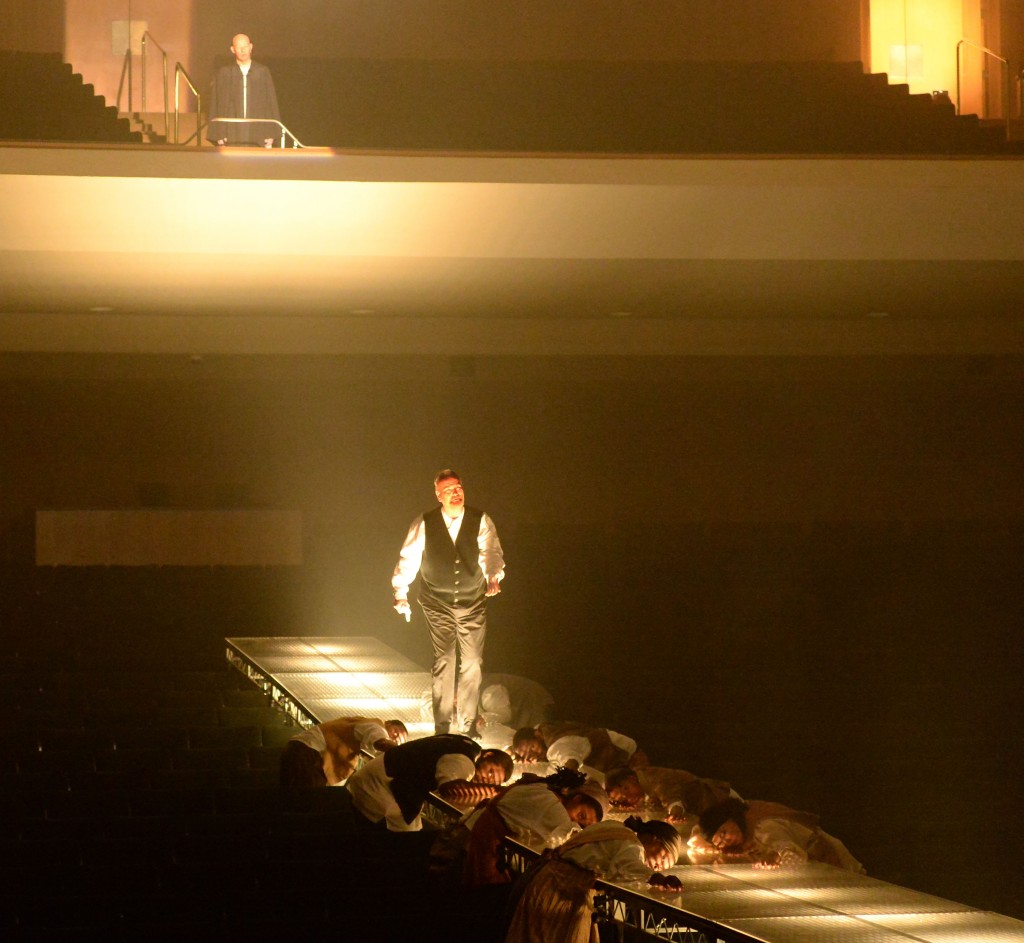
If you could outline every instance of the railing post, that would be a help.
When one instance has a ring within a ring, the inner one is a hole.
[[[1009,65],[1008,61],[1004,60],[1001,62],[1003,78],[1003,97],[1004,119],[1006,139],[1009,140],[1011,135],[1011,110],[1010,95],[1011,89]]]
[[[130,59],[131,55],[129,47],[126,51],[123,61],[116,102],[118,112],[122,111],[121,106],[122,94],[126,80],[126,72],[130,80],[130,72],[131,64]],[[129,112],[131,109],[131,102],[129,96]]]
[[[1002,81],[1005,131],[1006,136],[1009,141],[1011,130],[1011,107],[1010,102],[1011,86],[1008,60],[986,47],[963,38],[957,43],[956,50],[956,114],[961,115],[961,48],[965,45],[978,49],[983,56],[989,56],[999,61],[1002,67],[1003,83]],[[987,112],[988,95],[986,95],[983,101]],[[985,88],[989,88],[986,83]]]
[[[144,31],[141,41],[141,82],[142,86],[141,95],[141,113],[145,114],[147,107],[147,53],[148,33]]]
[[[197,117],[196,128],[196,145],[202,147],[201,129],[202,125],[201,118],[201,95],[183,66],[178,62],[175,67],[175,110],[174,133],[174,144],[179,143],[180,97],[180,78],[184,77],[190,89],[196,98],[196,113]]]
[[[169,141],[170,124],[169,119],[169,100],[168,77],[168,60],[166,54],[163,55],[163,99],[165,124],[164,125],[164,133],[165,141]]]
[[[964,40],[961,39],[956,46],[956,113],[959,117],[961,113],[961,50]]]

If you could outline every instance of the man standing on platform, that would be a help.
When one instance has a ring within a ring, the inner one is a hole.
[[[247,34],[236,34],[230,48],[236,59],[235,64],[220,67],[215,75],[209,112],[210,120],[206,138],[218,145],[235,145],[272,147],[280,128],[275,124],[218,122],[218,118],[280,119],[274,83],[269,68],[251,59],[253,46]]]
[[[486,598],[498,594],[504,574],[503,553],[493,521],[481,510],[466,506],[460,476],[450,468],[439,471],[434,480],[435,494],[440,506],[419,516],[410,526],[392,577],[395,610],[409,619],[411,612],[407,591],[418,573],[420,577],[419,602],[430,630],[434,656],[432,671],[432,706],[436,733],[475,733],[486,628]]]

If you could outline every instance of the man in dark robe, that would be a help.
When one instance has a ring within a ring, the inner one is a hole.
[[[218,69],[213,83],[207,139],[218,145],[234,145],[272,147],[281,130],[279,124],[251,122],[243,123],[217,121],[217,118],[280,119],[275,87],[269,68],[251,59],[253,46],[247,34],[236,34],[230,47],[236,62]]]

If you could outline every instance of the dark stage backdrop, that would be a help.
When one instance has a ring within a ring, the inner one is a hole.
[[[1022,917],[1022,672],[1024,473],[1024,375],[1020,359],[804,359],[154,358],[0,357],[0,422],[5,624],[10,644],[217,650],[231,634],[370,634],[427,664],[430,653],[420,615],[407,625],[390,611],[389,575],[408,522],[433,502],[431,477],[444,464],[462,471],[469,500],[493,514],[508,555],[506,590],[493,604],[486,667],[530,676],[551,688],[563,716],[605,724],[637,737],[654,762],[730,779],[745,797],[773,799],[816,811],[877,877]],[[36,569],[32,565],[32,520],[36,508],[136,507],[154,497],[180,508],[235,506],[296,508],[304,517],[304,563],[281,569]]]

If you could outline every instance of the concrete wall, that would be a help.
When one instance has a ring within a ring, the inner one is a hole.
[[[64,0],[5,0],[0,31],[0,51],[13,51],[47,53],[62,53],[64,46]]]
[[[197,3],[192,0],[134,0],[132,20],[143,21],[171,57],[171,69],[178,60],[206,87],[216,58],[226,55],[233,34],[248,31],[254,42],[256,58],[462,60],[610,60],[614,61],[709,60],[855,61],[861,58],[861,0],[833,0],[808,17],[804,3],[794,0],[709,5],[698,0],[649,0],[639,3],[577,1],[555,4],[537,1],[480,5],[472,0],[301,0],[284,6],[276,1]],[[127,0],[66,0],[67,37],[66,54],[77,70],[112,102],[121,66],[120,57],[110,49],[111,22],[127,18]]]
[[[115,24],[128,24],[129,4],[124,0],[66,0],[66,29],[65,58],[111,105],[115,104],[124,62],[124,46],[114,39],[127,36],[127,25],[115,33]],[[140,51],[141,34],[146,29],[167,54],[169,101],[173,110],[173,85],[175,64],[181,62],[188,68],[192,58],[191,47],[192,0],[132,0],[131,9],[133,51],[134,111],[141,110],[142,85]],[[147,55],[147,112],[163,111],[163,61],[157,46],[149,44]],[[127,85],[121,103],[122,110],[128,110]],[[187,87],[182,83],[182,101],[188,102]]]
[[[283,6],[273,0],[227,0],[214,4],[196,4],[196,53],[200,62],[220,52],[235,31],[249,32],[258,55],[281,57],[538,60],[591,59],[624,60],[719,60],[848,61],[860,59],[860,0],[836,0],[816,6],[812,17],[801,0],[751,0],[712,5],[698,0],[600,0],[569,0],[556,4],[538,0],[481,4],[470,0],[302,0]]]

